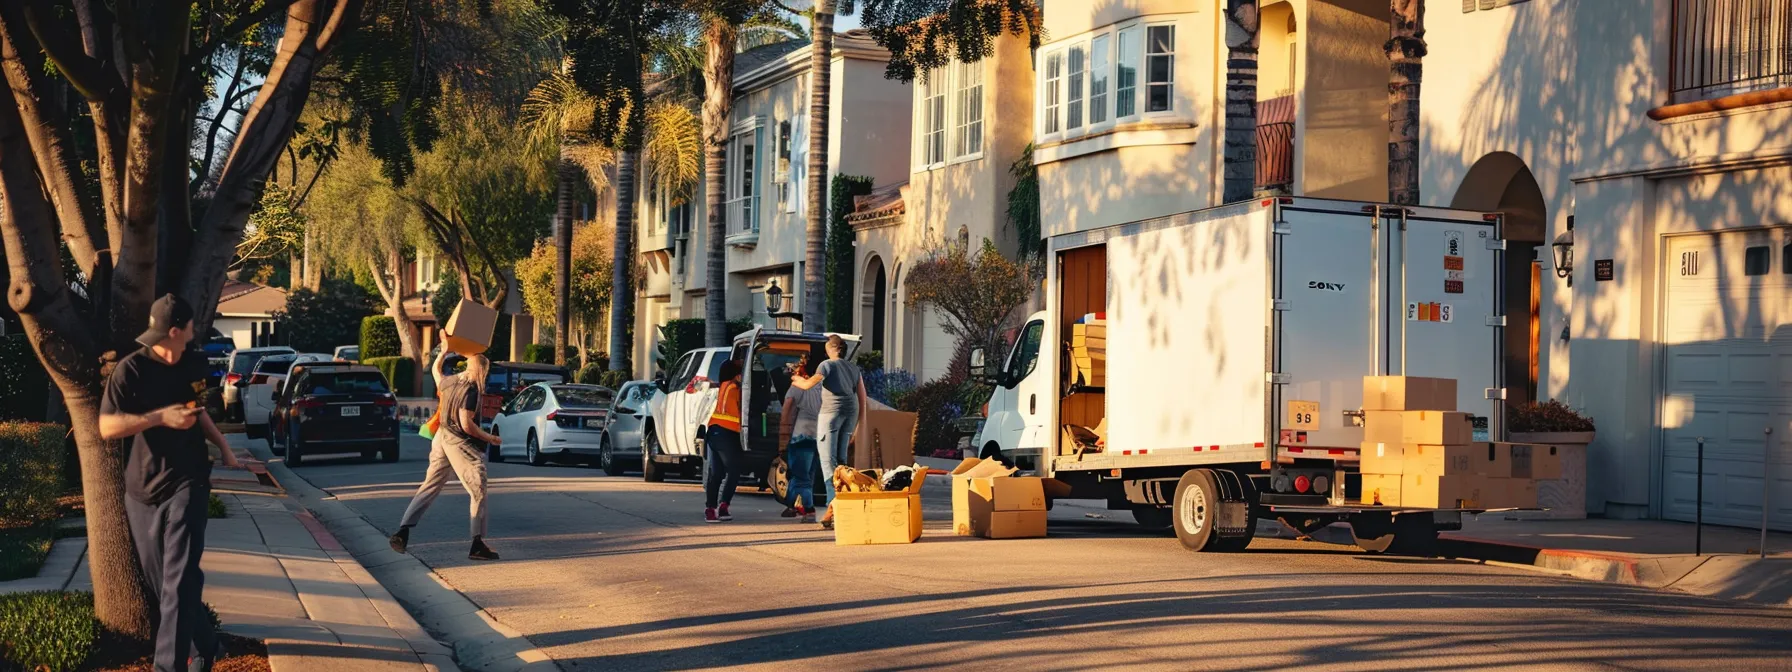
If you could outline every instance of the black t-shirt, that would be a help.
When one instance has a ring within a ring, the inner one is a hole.
[[[193,484],[208,484],[212,464],[199,423],[185,430],[156,426],[134,436],[124,472],[126,493],[144,503],[160,504],[182,487]],[[120,361],[107,381],[100,407],[101,413],[139,415],[171,405],[184,405],[197,402],[206,386],[206,360],[201,352],[189,351],[174,365],[164,364],[147,349],[140,349]]]
[[[479,417],[481,397],[479,385],[465,373],[444,377],[440,405],[444,428],[455,437],[469,443],[479,443],[478,439],[473,438],[461,425],[458,409],[465,409],[472,412],[475,418]]]

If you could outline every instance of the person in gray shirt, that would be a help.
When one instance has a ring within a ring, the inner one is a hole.
[[[829,509],[820,521],[824,528],[832,529],[834,513],[831,506],[836,494],[832,475],[835,467],[848,461],[847,449],[861,414],[868,406],[868,400],[861,373],[856,365],[845,360],[846,344],[838,335],[828,337],[826,348],[829,359],[821,364],[814,375],[802,378],[793,378],[792,387],[807,390],[820,386],[822,390],[822,401],[817,420],[819,459],[823,477],[826,482]]]

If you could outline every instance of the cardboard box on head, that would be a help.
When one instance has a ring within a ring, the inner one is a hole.
[[[444,343],[449,350],[467,356],[484,353],[490,346],[493,339],[498,313],[494,310],[476,302],[463,299],[459,303],[443,329],[444,335]]]

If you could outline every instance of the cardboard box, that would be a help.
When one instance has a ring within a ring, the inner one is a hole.
[[[1485,485],[1488,479],[1474,475],[1439,476],[1419,474],[1402,475],[1401,500],[1403,506],[1430,508],[1451,508],[1480,506],[1485,497]]]
[[[481,304],[463,299],[459,303],[443,329],[445,345],[450,351],[469,356],[484,353],[492,342],[498,315],[496,311]]]
[[[1094,320],[1090,321],[1073,324],[1071,331],[1073,338],[1078,335],[1088,337],[1105,339],[1105,320]]]
[[[1405,446],[1404,453],[1404,467],[1403,474],[1417,474],[1437,476],[1474,475],[1474,463],[1475,449],[1468,445],[1440,446],[1436,445]]]
[[[1404,417],[1403,443],[1410,445],[1466,445],[1473,441],[1473,429],[1467,413],[1455,412],[1426,411],[1405,411]]]
[[[1471,444],[1471,457],[1474,461],[1473,472],[1478,475],[1490,478],[1512,478],[1511,453],[1498,444],[1478,442]]]
[[[1369,376],[1364,378],[1362,410],[1391,411],[1456,411],[1457,384],[1454,379],[1401,376]]]
[[[1563,478],[1562,452],[1564,452],[1560,447],[1552,445],[1534,445],[1531,454],[1531,477],[1535,480],[1559,480]]]
[[[996,460],[983,460],[976,458],[966,458],[952,472],[953,506],[953,525],[954,533],[959,536],[970,536],[974,535],[970,490],[970,482],[972,478],[1012,474],[1014,469],[1006,467]]]
[[[1045,511],[1045,499],[1042,478],[1036,477],[1004,476],[968,479],[970,484],[971,507],[974,512],[981,508],[991,511]]]
[[[836,545],[861,545],[911,543],[921,536],[923,529],[921,490],[926,476],[925,471],[919,471],[908,489],[900,491],[874,492],[839,492],[831,503],[835,518]]]
[[[1404,412],[1396,411],[1364,411],[1364,444],[1374,444],[1379,443],[1394,446],[1405,444]]]
[[[980,518],[976,536],[991,539],[1001,539],[1045,537],[1047,524],[1046,512],[1042,510],[1033,511],[1000,511],[992,512],[986,517]]]
[[[1504,443],[1494,444],[1508,453],[1511,466],[1510,478],[1518,479],[1529,479],[1534,478],[1533,457],[1536,447],[1530,444]]]
[[[913,443],[918,414],[891,410],[870,409],[863,411],[850,448],[848,464],[856,469],[885,469],[914,463]]]
[[[1362,476],[1361,503],[1366,505],[1399,506],[1403,504],[1401,494],[1404,476],[1399,475],[1377,474],[1366,474]]]
[[[1360,445],[1360,454],[1359,471],[1366,475],[1401,475],[1404,471],[1404,448],[1402,444],[1381,442],[1373,443],[1365,442]]]
[[[1535,508],[1537,504],[1537,484],[1530,479],[1510,478],[1486,478],[1486,490],[1488,497],[1486,501],[1482,502],[1482,506],[1493,508]]]

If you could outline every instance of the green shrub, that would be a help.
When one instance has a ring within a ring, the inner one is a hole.
[[[0,529],[0,582],[36,577],[56,538],[55,524],[46,522],[23,527]]]
[[[0,420],[43,421],[46,408],[45,399],[49,390],[50,380],[37,355],[24,334],[13,334],[0,338]]]
[[[385,356],[373,358],[363,358],[360,363],[378,368],[392,387],[396,396],[403,397],[416,397],[415,382],[417,367],[415,361],[408,358],[397,356]]]
[[[83,592],[46,592],[16,593],[0,596],[0,661],[16,669],[50,672],[65,672],[79,669],[94,647],[99,635],[99,628],[94,614],[92,594]]]
[[[958,435],[951,423],[964,415],[964,407],[958,401],[961,394],[961,385],[945,379],[938,379],[921,385],[901,398],[898,410],[917,413],[914,448],[917,455],[927,455],[950,450],[956,447]]]
[[[555,364],[554,350],[552,344],[531,344],[524,347],[524,363]],[[566,360],[571,364],[575,364],[578,360],[577,349],[567,345],[564,349]]]
[[[624,385],[633,380],[632,373],[628,371],[616,370],[607,370],[600,373],[597,377],[595,384],[614,390],[619,390]]]
[[[882,370],[885,365],[883,352],[879,350],[868,350],[860,351],[855,357],[855,361],[861,371],[867,373]]]
[[[0,454],[6,457],[0,460],[0,523],[17,524],[31,524],[52,519],[57,513],[56,499],[64,490],[64,438],[68,431],[64,426],[42,423],[0,422]]]
[[[286,343],[300,352],[332,352],[335,347],[356,343],[367,317],[375,313],[373,301],[366,290],[346,279],[329,278],[324,280],[319,291],[300,288],[289,293],[284,309],[273,314],[278,332],[285,336]]]
[[[208,495],[207,512],[207,517],[213,519],[219,519],[226,518],[228,514],[226,507],[219,497],[215,494]]]
[[[374,358],[400,356],[401,346],[395,320],[391,316],[378,315],[364,318],[361,324],[359,344],[360,350],[360,360],[364,363]]]
[[[574,374],[573,382],[580,384],[599,384],[598,381],[605,370],[604,366],[593,363],[580,368]]]

